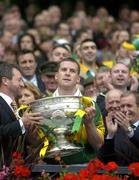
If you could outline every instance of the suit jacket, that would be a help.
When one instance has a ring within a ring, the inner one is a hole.
[[[37,81],[38,87],[40,90],[40,91],[44,93],[46,88],[45,89],[45,85],[41,79],[40,76],[35,76],[37,77]]]
[[[101,94],[100,93],[97,97],[96,102],[98,105],[102,114],[103,118],[104,120],[107,115],[107,110],[105,108],[105,96]]]
[[[105,135],[107,135],[107,128],[105,119],[108,113],[105,107],[105,95],[101,94],[100,93],[97,97],[96,102],[98,105],[102,114],[104,124],[105,130]]]
[[[123,129],[119,128],[113,139],[105,139],[104,145],[102,147],[99,151],[98,154],[98,158],[104,162],[106,163],[110,161],[114,161],[118,163],[118,164],[122,166],[126,166],[133,162],[135,162],[139,161],[139,127],[134,131],[134,135],[132,138],[128,138],[128,137],[125,133]]]
[[[0,142],[1,146],[0,149],[2,146],[4,153],[4,155],[6,163],[8,163],[8,158],[11,154],[9,153],[11,153],[14,142],[22,133],[22,131],[19,122],[16,118],[13,112],[9,106],[4,99],[0,96]],[[2,154],[1,151],[0,154]]]

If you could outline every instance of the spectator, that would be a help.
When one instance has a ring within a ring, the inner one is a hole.
[[[115,64],[112,69],[111,72],[111,76],[112,84],[114,88],[122,90],[124,92],[128,90],[128,86],[129,88],[129,90],[132,91],[137,91],[138,85],[138,81],[135,81],[137,80],[133,77],[132,76],[130,77],[129,73],[129,69],[125,64],[118,62],[120,63]]]
[[[46,60],[45,56],[43,55],[39,48],[38,43],[37,45],[36,40],[32,34],[28,33],[26,33],[22,34],[20,37],[19,35],[18,43],[19,51],[30,50],[28,51],[33,51],[35,56],[36,56],[37,64],[37,71],[39,68]]]
[[[64,45],[56,45],[56,47],[55,45],[52,51],[52,52],[49,53],[49,61],[53,61],[58,63],[59,62],[66,58],[70,57],[71,55],[71,51],[68,46]]]
[[[21,94],[18,98],[18,104],[20,105],[24,105],[22,104],[28,105],[35,100],[40,99],[42,96],[43,98],[43,95],[37,87],[30,83],[24,83],[24,86],[21,91]]]
[[[129,92],[130,93],[125,93],[121,96],[120,103],[116,104],[118,109],[113,113],[109,113],[106,119],[108,134],[105,140],[104,144],[100,150],[98,157],[106,163],[106,162],[111,161],[116,161],[119,165],[124,166],[122,165],[126,166],[133,162],[135,162],[139,161],[139,150],[138,152],[139,144],[139,138],[138,134],[139,128],[139,120],[138,110],[139,106],[138,101],[139,103],[139,98],[138,94],[131,93]],[[111,112],[112,108],[109,102],[109,106],[108,111]],[[108,101],[110,97],[109,97],[107,98],[106,99],[106,104],[108,103],[107,100]],[[118,101],[119,103],[119,98]]]
[[[92,97],[93,100],[96,101],[97,94],[97,90],[95,78],[91,77],[90,77],[85,80],[83,86],[84,84],[84,95],[87,96]]]
[[[30,82],[32,83],[39,88],[41,92],[44,92],[45,90],[45,86],[40,77],[36,73],[37,63],[36,58],[33,52],[31,51],[29,51],[25,50],[27,51],[22,51],[18,56],[17,60],[19,65],[20,70],[21,68],[22,75],[23,77],[22,78],[24,82]]]
[[[80,62],[81,61],[80,65],[81,71],[80,76],[84,78],[85,80],[88,77],[95,77],[96,69],[97,69],[96,60],[96,54],[97,50],[96,45],[93,41],[92,39],[84,39],[86,40],[82,41],[80,47],[81,58]]]
[[[53,61],[49,62],[48,62],[43,65],[42,66],[40,69],[41,78],[45,85],[46,89],[45,93],[47,97],[48,96],[52,96],[52,95],[57,88],[57,83],[55,79],[55,75],[57,71],[58,64],[55,62],[51,62]]]
[[[96,100],[96,102],[98,105],[100,109],[103,116],[103,119],[105,119],[105,117],[107,114],[107,112],[105,106],[105,96],[108,91],[114,88],[113,87],[111,84],[111,82],[110,69],[104,66],[100,67],[97,71],[96,76],[96,85],[98,93]]]
[[[4,57],[3,59],[5,60],[3,61],[9,64],[17,64],[17,54],[16,50],[15,50],[11,48],[6,48],[5,50]]]

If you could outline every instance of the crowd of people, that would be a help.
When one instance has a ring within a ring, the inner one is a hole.
[[[138,96],[139,85],[139,11],[130,9],[126,6],[121,8],[118,19],[109,14],[106,8],[102,7],[98,8],[92,16],[87,14],[82,5],[72,15],[63,21],[63,15],[60,7],[55,5],[51,6],[47,9],[40,10],[39,12],[32,8],[33,16],[26,14],[26,20],[22,18],[20,10],[18,6],[14,5],[8,8],[4,4],[0,4],[3,8],[3,14],[1,14],[0,31],[0,131],[1,155],[0,159],[4,158],[6,164],[10,164],[12,150],[14,149],[13,144],[15,140],[14,147],[19,138],[26,135],[24,147],[24,156],[26,156],[31,152],[33,148],[37,148],[42,143],[38,135],[37,130],[43,123],[43,115],[39,112],[31,112],[27,109],[22,115],[17,117],[17,109],[23,105],[28,105],[35,100],[45,97],[71,96],[87,96],[92,98],[92,105],[85,108],[85,114],[82,127],[77,135],[78,142],[82,142],[84,148],[82,152],[62,158],[66,164],[76,163],[86,163],[96,156],[104,162],[115,161],[120,165],[127,165],[132,162],[139,161],[139,94]],[[48,163],[47,158],[43,158],[41,162]],[[32,128],[34,132],[31,134]]]

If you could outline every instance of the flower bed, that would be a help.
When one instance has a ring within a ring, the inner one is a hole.
[[[35,175],[35,179],[44,180],[49,180],[53,179],[60,180],[122,180],[135,179],[139,179],[139,162],[133,163],[128,166],[128,171],[130,172],[130,176],[129,177],[129,173],[122,175],[121,176],[118,172],[119,167],[118,166],[115,162],[110,162],[106,164],[102,163],[100,160],[96,159],[90,161],[85,168],[79,170],[79,172],[66,172],[68,166],[62,167],[59,173],[56,173],[56,175],[59,174],[59,177],[54,178],[54,176],[55,174],[51,176],[50,177],[49,172],[45,172],[44,170],[36,176]],[[34,177],[30,177],[32,176],[31,169],[32,166],[25,164],[25,163],[21,154],[17,152],[14,152],[12,156],[12,162],[10,167],[7,167],[3,166],[3,168],[0,172],[0,180],[8,179],[6,178],[17,179],[34,179]]]

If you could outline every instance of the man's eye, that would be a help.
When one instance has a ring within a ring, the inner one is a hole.
[[[67,54],[63,54],[63,57],[67,57]]]
[[[21,62],[21,64],[26,64],[26,61],[22,61],[24,62]]]
[[[77,72],[73,69],[69,70],[74,73]]]
[[[84,50],[87,50],[89,48],[85,47],[84,46]]]
[[[64,68],[60,70],[65,71],[66,71],[66,68]]]
[[[60,56],[60,53],[56,53],[55,56]]]

